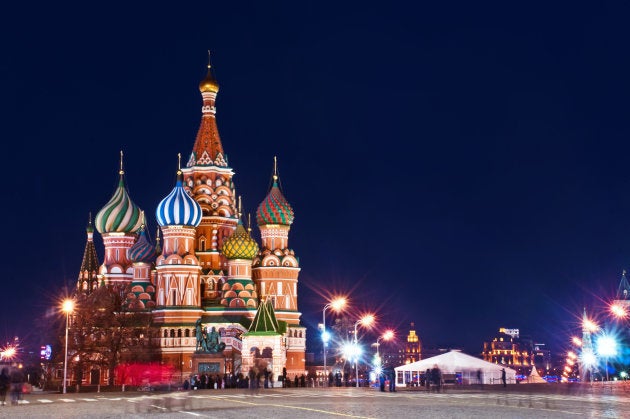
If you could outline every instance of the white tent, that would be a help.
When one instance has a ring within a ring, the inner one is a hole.
[[[528,383],[547,383],[547,381],[542,378],[537,371],[536,367],[534,365],[529,376],[526,381]]]
[[[396,374],[396,384],[402,386],[408,383],[419,383],[426,370],[431,369],[436,365],[439,367],[445,380],[447,375],[451,380],[457,378],[457,381],[462,384],[502,384],[501,378],[503,366],[491,363],[483,360],[463,353],[459,351],[451,351],[446,353],[395,368]],[[515,377],[516,371],[513,369],[505,367],[506,377],[506,383],[511,384],[517,383]]]

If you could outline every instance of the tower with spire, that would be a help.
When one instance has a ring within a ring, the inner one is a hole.
[[[120,165],[118,185],[112,197],[96,215],[95,224],[97,231],[102,235],[105,252],[105,256],[99,272],[103,279],[104,284],[123,289],[133,280],[132,264],[127,256],[127,252],[134,243],[137,237],[137,232],[142,224],[141,211],[130,198],[125,183],[123,165],[123,152],[120,151]]]
[[[98,278],[99,264],[98,257],[96,251],[93,238],[94,228],[92,222],[92,217],[90,212],[87,228],[86,226],[87,239],[77,284],[77,292],[88,295],[99,286],[99,282]]]
[[[582,322],[582,345],[580,357],[580,378],[582,382],[587,382],[592,379],[593,367],[595,356],[592,340],[592,334],[594,325],[587,315],[586,309],[584,307]]]
[[[185,188],[200,206],[202,211],[202,219],[196,231],[195,242],[200,265],[202,269],[201,284],[201,296],[204,306],[216,306],[220,302],[221,292],[219,288],[222,272],[227,262],[221,253],[224,240],[232,234],[236,228],[238,221],[235,198],[235,187],[233,181],[234,170],[229,167],[220,138],[216,120],[216,102],[219,86],[212,73],[210,61],[210,53],[208,53],[207,76],[198,84],[202,98],[201,121],[192,151],[186,165],[182,170]]]

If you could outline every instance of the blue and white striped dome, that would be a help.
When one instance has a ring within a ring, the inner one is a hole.
[[[202,217],[202,210],[200,206],[192,197],[188,195],[183,187],[183,176],[180,170],[178,172],[177,181],[176,185],[169,195],[162,200],[159,204],[156,211],[156,218],[160,226],[179,225],[196,227],[200,224]]]

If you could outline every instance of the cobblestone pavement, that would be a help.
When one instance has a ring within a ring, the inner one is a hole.
[[[524,418],[627,417],[630,406],[630,391],[581,389],[577,391],[558,391],[558,387],[548,387],[541,390],[534,390],[521,386],[516,388],[452,390],[442,393],[401,390],[393,393],[361,388],[300,389],[268,389],[252,392],[245,390],[209,390],[163,393],[126,392],[122,393],[74,393],[65,395],[37,393],[26,395],[18,406],[0,406],[0,417],[57,418],[81,417],[100,418],[136,417],[141,418],[152,416],[168,418],[313,418],[334,417],[357,418]]]

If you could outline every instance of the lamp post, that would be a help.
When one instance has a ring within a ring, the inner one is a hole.
[[[387,330],[387,331],[377,338],[377,342],[375,343],[376,347],[376,355],[380,363],[380,352],[379,354],[380,341],[383,340],[387,341],[391,340],[394,336],[394,331],[390,330]]]
[[[608,335],[603,335],[598,338],[597,343],[597,351],[599,355],[605,357],[606,381],[609,381],[608,365],[608,361],[609,357],[617,355],[617,344],[616,340],[612,337]]]
[[[359,357],[357,333],[357,326],[361,324],[366,327],[370,327],[374,323],[375,319],[373,315],[369,314],[363,317],[355,322],[354,327],[354,343],[356,356],[355,363],[355,367],[356,385],[357,389],[359,386],[358,365]]]
[[[328,381],[327,366],[327,359],[326,349],[329,336],[326,330],[326,319],[325,314],[327,309],[331,308],[335,311],[340,311],[346,306],[347,302],[346,298],[342,297],[338,297],[333,300],[329,303],[324,306],[322,315],[323,321],[322,339],[323,343],[324,373],[324,382],[327,383]]]
[[[65,341],[65,350],[64,367],[63,390],[63,394],[66,394],[67,386],[67,375],[68,353],[68,333],[69,319],[69,315],[74,309],[74,301],[70,299],[65,299],[62,305],[62,310],[66,315]]]

